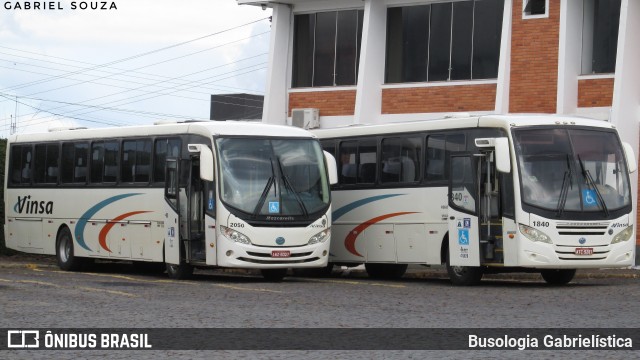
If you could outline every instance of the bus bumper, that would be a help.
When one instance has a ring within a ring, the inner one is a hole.
[[[269,268],[304,268],[323,267],[327,266],[329,254],[329,238],[325,242],[298,247],[261,247],[233,242],[223,237],[220,237],[218,252],[218,265],[219,267],[268,269]]]

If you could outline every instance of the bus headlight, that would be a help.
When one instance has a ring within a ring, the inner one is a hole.
[[[223,235],[230,240],[238,243],[250,245],[251,243],[250,239],[245,235],[242,233],[232,229],[225,226],[220,226],[220,228],[222,235]]]
[[[551,238],[547,235],[541,231],[531,227],[519,223],[519,229],[522,234],[527,238],[532,241],[536,242],[540,242],[552,244]]]
[[[633,226],[629,226],[615,236],[610,244],[614,244],[626,241],[628,241],[631,237],[633,233]]]
[[[308,243],[308,245],[310,245],[318,243],[322,243],[326,241],[330,236],[330,232],[331,232],[330,228],[327,228],[311,237]]]

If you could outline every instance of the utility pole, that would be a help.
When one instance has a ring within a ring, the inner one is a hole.
[[[10,134],[13,135],[16,131],[17,125],[17,121],[18,99],[17,101],[18,98],[16,94],[15,107],[15,116],[12,116],[11,119]]]

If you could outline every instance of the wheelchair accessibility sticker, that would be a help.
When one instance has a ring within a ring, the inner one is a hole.
[[[269,202],[269,213],[279,213],[280,211],[279,206],[280,208],[280,206],[279,202],[275,201],[277,202]]]
[[[582,193],[584,206],[587,207],[592,207],[597,206],[597,196],[595,190],[585,189],[584,189]]]
[[[467,229],[458,229],[458,241],[459,245],[469,245],[469,230]]]

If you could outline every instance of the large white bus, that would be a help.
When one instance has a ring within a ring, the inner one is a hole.
[[[264,278],[278,280],[285,276],[287,268],[327,266],[331,227],[330,183],[336,179],[335,160],[321,149],[318,139],[306,131],[297,128],[240,122],[195,122],[187,123],[100,129],[81,129],[11,136],[8,141],[4,200],[6,205],[5,234],[7,247],[23,252],[56,255],[59,266],[66,270],[74,270],[95,259],[129,260],[141,264],[148,263],[165,264],[168,275],[173,278],[190,277],[194,267],[211,266],[261,269]]]
[[[364,263],[370,277],[401,277],[409,264],[445,264],[453,284],[473,284],[479,282],[484,272],[539,271],[548,283],[557,284],[569,283],[578,268],[627,267],[633,264],[635,244],[632,197],[628,174],[637,169],[632,148],[621,142],[614,126],[608,122],[555,116],[512,116],[469,117],[368,126],[352,126],[314,131],[326,151],[332,153],[338,161],[338,184],[333,186],[333,225],[330,263],[350,266]]]

